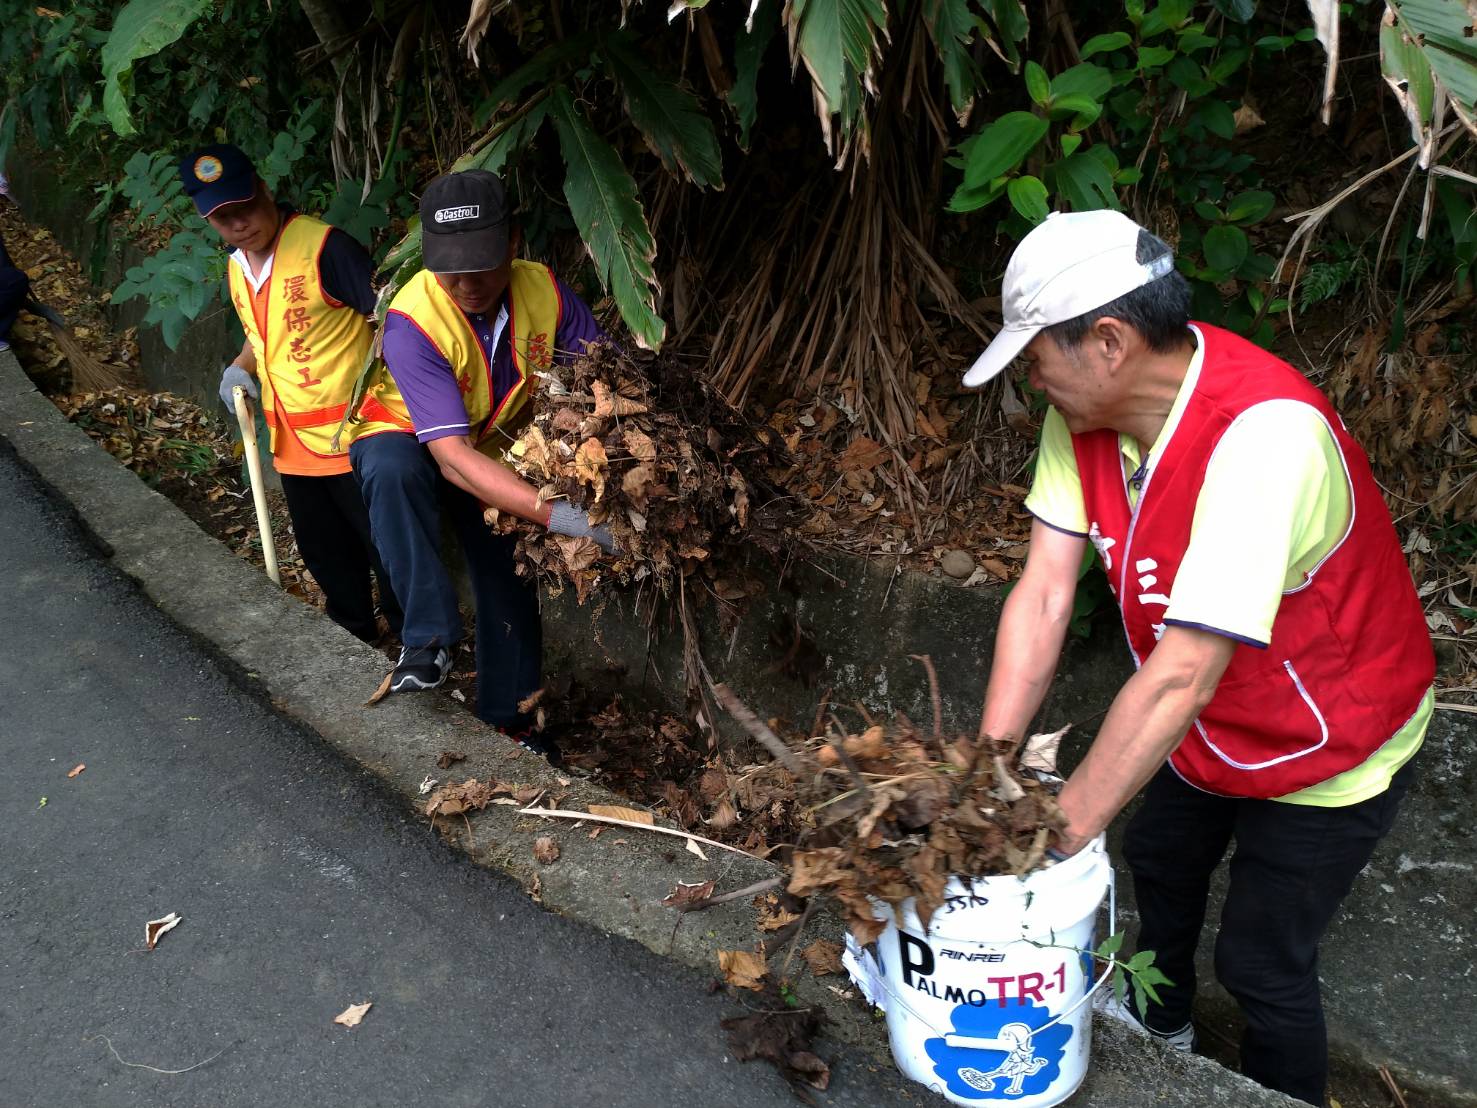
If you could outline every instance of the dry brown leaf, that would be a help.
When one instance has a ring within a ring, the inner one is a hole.
[[[763,989],[763,983],[768,971],[765,957],[761,954],[749,951],[727,951],[721,950],[717,952],[720,969],[729,985],[758,991]]]
[[[600,805],[592,804],[587,807],[587,811],[594,815],[598,815],[623,820],[628,822],[651,826],[655,825],[654,816],[649,812],[637,809],[615,805]]]
[[[710,879],[700,883],[677,882],[673,889],[661,902],[665,906],[673,908],[681,908],[706,899],[713,895],[715,884],[714,880]]]
[[[160,938],[166,933],[178,926],[182,918],[176,913],[171,913],[166,916],[146,923],[146,950],[154,949]]]
[[[364,1002],[357,1004],[351,1004],[342,1012],[333,1019],[334,1023],[339,1024],[347,1028],[357,1027],[374,1002]]]
[[[594,415],[598,418],[621,417],[646,413],[649,409],[645,404],[614,393],[604,381],[595,380],[590,387],[595,399]]]
[[[464,753],[451,751],[443,751],[438,757],[436,762],[437,768],[446,769],[459,762],[466,760],[466,756]]]
[[[533,853],[536,860],[543,865],[549,865],[557,861],[561,853],[559,845],[550,836],[542,836],[537,838],[533,846]]]
[[[1071,728],[1070,722],[1056,732],[1039,734],[1028,737],[1018,762],[1022,768],[1035,770],[1052,775],[1056,774],[1058,751],[1061,741]]]
[[[592,487],[594,491],[594,500],[598,503],[604,495],[606,475],[609,465],[608,458],[603,444],[599,439],[591,437],[585,440],[575,452],[575,472],[579,479]]]
[[[71,770],[66,775],[69,779],[77,777],[86,768],[85,764],[79,764]]]
[[[761,932],[776,932],[800,918],[799,913],[793,912],[781,906],[773,893],[766,897],[756,898],[756,906],[759,912],[758,927]]]
[[[365,706],[372,706],[378,703],[388,694],[393,676],[393,670],[386,674],[375,691],[365,703]]]
[[[845,971],[841,960],[842,948],[840,944],[822,939],[817,939],[799,952],[810,967],[813,975],[818,977],[830,974],[840,974]]]
[[[656,450],[654,442],[649,435],[640,430],[627,427],[622,432],[623,441],[627,449],[639,462],[648,463],[654,463],[656,459]]]
[[[717,830],[725,830],[733,826],[738,821],[738,815],[732,803],[727,796],[723,796],[719,801],[711,818],[703,822]]]

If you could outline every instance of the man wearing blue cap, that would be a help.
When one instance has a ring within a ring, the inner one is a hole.
[[[381,610],[397,635],[403,618],[370,539],[369,519],[345,449],[335,449],[333,438],[372,343],[370,316],[375,307],[371,262],[364,248],[346,233],[277,203],[245,154],[233,145],[214,145],[195,150],[182,159],[179,169],[184,189],[208,223],[233,250],[228,268],[231,297],[247,339],[239,355],[224,369],[219,388],[222,402],[234,410],[232,387],[239,386],[262,407],[297,542],[307,568],[324,592],[328,616],[366,642],[377,638],[372,575],[378,579]]]

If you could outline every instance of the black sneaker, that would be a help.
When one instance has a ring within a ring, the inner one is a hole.
[[[556,740],[550,735],[530,729],[508,732],[508,736],[521,747],[543,757],[552,765],[557,766],[562,760],[562,753]]]
[[[389,690],[391,693],[434,689],[444,682],[451,668],[451,655],[445,647],[430,646],[426,647],[403,647],[393,673]]]

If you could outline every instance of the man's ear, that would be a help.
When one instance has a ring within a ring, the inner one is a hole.
[[[1090,339],[1097,344],[1102,355],[1114,371],[1120,368],[1127,355],[1133,336],[1131,328],[1121,320],[1110,316],[1098,319],[1091,327]]]

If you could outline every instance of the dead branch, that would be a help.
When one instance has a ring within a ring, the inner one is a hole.
[[[676,906],[678,913],[697,911],[766,891],[779,886],[783,879],[779,877],[773,877],[730,892],[709,897]]]
[[[772,730],[749,709],[724,682],[710,683],[710,688],[720,705],[757,741],[788,769],[798,777],[805,774],[805,764]]]
[[[914,660],[918,661],[924,666],[929,680],[930,694],[934,720],[934,729],[933,736],[935,741],[942,741],[943,735],[942,710],[940,687],[938,675],[930,655],[915,655],[909,655]]]

